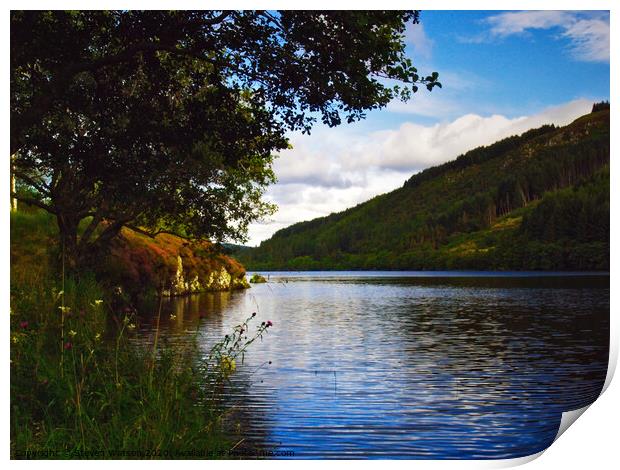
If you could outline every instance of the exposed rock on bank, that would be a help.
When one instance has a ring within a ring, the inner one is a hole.
[[[155,290],[163,296],[175,296],[193,293],[248,288],[244,267],[235,260],[221,253],[209,242],[188,240],[169,234],[162,234],[152,238],[124,228],[118,239],[114,241],[108,258],[104,263],[104,269],[108,277],[128,291],[143,292]]]

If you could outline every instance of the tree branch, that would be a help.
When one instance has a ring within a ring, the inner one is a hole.
[[[151,232],[140,228],[134,225],[129,225],[128,223],[125,227],[135,232],[149,237],[154,239],[159,233],[159,231],[155,232]]]
[[[43,209],[53,214],[57,214],[57,210],[53,206],[47,205],[42,202],[35,199],[20,195],[11,191],[11,197],[15,198],[24,203],[32,205]]]
[[[83,246],[87,243],[91,236],[99,225],[102,219],[99,209],[93,217],[93,218],[85,230],[80,238],[79,245]]]
[[[175,236],[182,239],[190,241],[194,241],[194,239],[169,230],[159,229],[156,231],[149,231],[141,228],[134,225],[125,224],[124,226],[129,229],[136,232],[144,235],[154,239],[161,234],[167,234]]]
[[[280,31],[284,33],[287,33],[287,31],[281,23],[278,18],[277,18],[267,11],[262,11],[261,14],[263,16],[275,24]]]
[[[233,13],[233,11],[231,10],[223,10],[218,16],[208,19],[204,21],[205,25],[209,25],[210,26],[221,23],[225,19]]]
[[[22,172],[18,170],[12,170],[13,174],[17,177],[21,179],[32,186],[40,192],[49,196],[50,192],[50,188],[46,185],[44,183],[35,181],[33,178]]]
[[[92,245],[101,245],[107,242],[113,238],[117,235],[128,220],[124,220],[120,219],[122,220],[117,220],[112,223],[105,228],[94,241]]]

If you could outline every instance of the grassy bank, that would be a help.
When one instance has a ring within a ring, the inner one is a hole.
[[[238,326],[227,338],[215,346],[207,360],[198,360],[196,345],[183,350],[171,350],[156,343],[140,350],[129,340],[135,333],[135,313],[129,309],[121,313],[114,310],[108,294],[92,273],[83,273],[78,280],[65,277],[57,269],[54,229],[48,216],[35,212],[13,214],[11,222],[11,426],[11,453],[13,458],[36,457],[71,458],[184,457],[186,452],[200,452],[211,457],[222,455],[236,443],[225,436],[221,424],[225,411],[214,401],[214,392],[234,370],[236,357],[244,352],[255,338],[265,333],[267,325],[258,325],[254,336],[246,338],[241,333],[248,330],[248,324]]]

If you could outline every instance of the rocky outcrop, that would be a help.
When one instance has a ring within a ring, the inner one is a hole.
[[[161,234],[153,238],[123,228],[122,233],[113,244],[109,255],[106,260],[102,263],[106,278],[119,285],[127,292],[142,293],[154,290],[162,296],[176,296],[194,293],[249,288],[245,275],[245,270],[240,263],[218,251],[214,245],[206,241],[194,241],[168,234]]]
[[[161,294],[165,296],[176,296],[202,292],[219,291],[247,288],[250,287],[244,274],[233,277],[233,274],[229,272],[226,266],[222,266],[218,269],[213,270],[206,277],[202,278],[195,273],[192,278],[190,273],[185,270],[183,266],[183,258],[179,255],[177,258],[177,270],[169,288],[165,288],[161,290]]]

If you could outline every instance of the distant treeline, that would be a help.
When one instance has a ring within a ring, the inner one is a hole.
[[[593,112],[562,128],[546,125],[466,153],[453,161],[426,170],[410,178],[403,187],[337,214],[300,223],[280,231],[256,248],[235,253],[249,269],[574,269],[607,269],[609,262],[609,104],[597,103]]]
[[[610,109],[610,105],[609,101],[602,101],[594,104],[592,109],[592,113],[605,110],[609,110]]]

